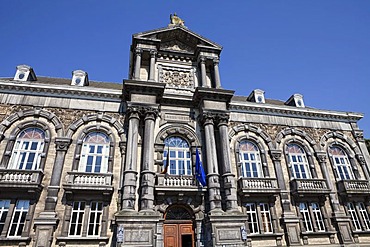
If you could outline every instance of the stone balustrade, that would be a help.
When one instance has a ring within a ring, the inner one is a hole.
[[[113,190],[112,182],[113,174],[109,173],[97,173],[77,172],[73,171],[71,172],[67,172],[66,181],[63,185],[63,187],[67,190],[92,190],[97,191],[101,190],[104,191],[109,190],[109,191]]]
[[[7,169],[0,169],[0,190],[3,188],[12,188],[12,191],[26,191],[29,193],[40,192],[44,186],[42,186],[43,172],[40,170],[29,170]]]
[[[279,189],[278,187],[277,180],[274,178],[250,178],[242,177],[238,179],[238,192],[247,196],[250,194],[256,193],[263,194],[274,194],[279,193]]]
[[[370,185],[368,181],[364,180],[342,180],[338,182],[338,190],[340,194],[347,194],[366,195],[370,195]]]
[[[158,186],[181,187],[189,187],[196,186],[196,184],[195,180],[193,176],[183,175],[168,175],[161,174],[157,175],[157,184]]]
[[[328,189],[325,179],[294,179],[290,181],[290,185],[292,194],[301,196],[309,194],[326,194],[330,193],[330,189]]]

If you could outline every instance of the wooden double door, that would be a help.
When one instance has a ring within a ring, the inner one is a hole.
[[[165,223],[164,226],[164,247],[194,247],[194,228],[192,222],[186,223],[178,223],[172,222],[170,223]]]

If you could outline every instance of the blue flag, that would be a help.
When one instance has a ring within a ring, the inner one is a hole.
[[[200,183],[202,186],[206,186],[206,177],[205,172],[202,165],[199,154],[198,149],[196,149],[196,161],[195,168],[196,178]]]

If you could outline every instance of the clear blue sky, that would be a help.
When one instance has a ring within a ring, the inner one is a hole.
[[[302,93],[306,106],[322,109],[349,111],[365,113],[365,117],[359,122],[360,128],[365,130],[365,137],[370,138],[370,0],[287,0],[193,1],[165,0],[131,1],[103,1],[99,0],[79,1],[36,1],[2,0],[0,7],[0,77],[13,77],[17,64],[27,64],[33,67],[37,75],[44,76],[70,78],[72,70],[81,69],[88,72],[90,80],[120,82],[128,76],[129,47],[132,34],[167,26],[170,14],[175,12],[185,21],[188,28],[224,46],[221,56],[220,69],[222,84],[224,88],[236,90],[237,95],[248,95],[254,88],[264,89],[266,97],[285,101],[294,93]]]

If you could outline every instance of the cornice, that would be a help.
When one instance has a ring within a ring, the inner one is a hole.
[[[68,96],[68,97],[80,99],[91,99],[100,101],[104,100],[117,101],[121,101],[121,96],[122,92],[121,90],[94,88],[86,86],[84,87],[71,86],[67,85],[60,86],[48,84],[37,84],[33,82],[25,84],[26,83],[16,83],[8,81],[0,81],[0,91],[4,93],[10,93],[26,95],[44,96],[55,97],[60,97],[64,98]]]
[[[275,115],[287,117],[292,117],[308,119],[339,121],[348,121],[352,122],[355,121],[359,121],[364,115],[360,113],[350,112],[344,112],[336,111],[324,110],[309,108],[298,108],[289,106],[279,105],[263,104],[248,102],[230,102],[229,107],[230,112],[241,113],[259,114],[270,115]]]

